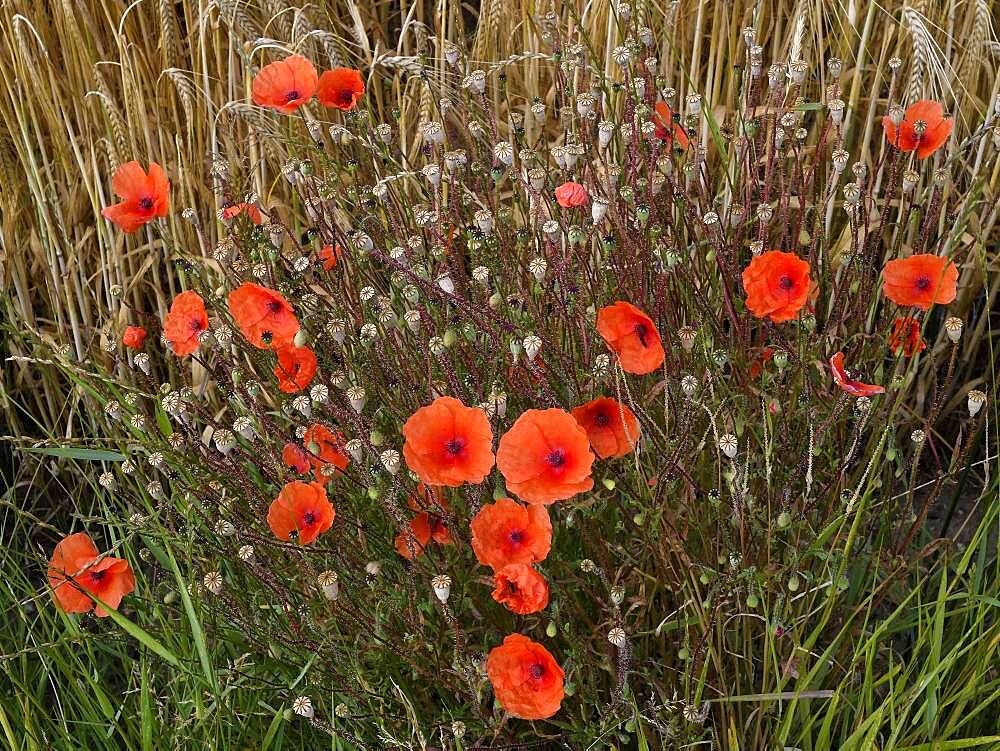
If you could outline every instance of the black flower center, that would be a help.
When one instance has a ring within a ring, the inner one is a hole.
[[[638,338],[643,347],[648,346],[646,342],[646,338],[648,335],[648,330],[646,324],[640,323],[635,325],[633,330],[635,334]]]
[[[596,426],[603,427],[607,426],[610,422],[610,417],[606,413],[602,412],[598,412],[594,417],[594,422]]]
[[[338,93],[337,97],[339,102],[344,105],[351,104],[353,100],[353,92],[347,89],[344,89]]]
[[[300,92],[294,89],[289,91],[287,95],[287,102],[290,102],[300,98]]]
[[[147,196],[140,199],[138,203],[139,207],[144,211],[148,211],[152,209],[154,204],[153,199]]]
[[[93,581],[98,582],[102,581],[105,578],[106,572],[102,570],[103,571],[94,571],[90,573],[90,576]]]
[[[920,290],[925,290],[929,288],[931,284],[930,280],[927,276],[922,276],[917,278],[915,282],[915,286]]]
[[[460,438],[453,438],[446,443],[445,447],[446,453],[453,457],[457,456],[464,450],[464,441]]]
[[[512,543],[519,544],[523,541],[523,532],[520,530],[514,530],[509,533],[509,539]]]
[[[310,526],[314,524],[316,520],[316,516],[314,512],[308,510],[303,516],[303,522],[305,526]]]
[[[532,678],[536,680],[540,679],[545,673],[545,667],[539,663],[535,663],[529,667],[528,671]]]
[[[555,449],[546,456],[546,462],[554,468],[561,468],[566,462],[565,452],[561,449]]]
[[[793,288],[794,282],[791,277],[786,274],[779,277],[779,286],[785,290],[789,290]]]
[[[266,303],[266,307],[269,313],[274,314],[279,313],[282,309],[281,302],[275,299],[271,299]]]

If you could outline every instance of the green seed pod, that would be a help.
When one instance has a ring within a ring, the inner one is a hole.
[[[785,529],[791,525],[792,519],[790,513],[786,511],[782,511],[779,515],[777,519],[778,528]]]
[[[554,638],[557,634],[557,629],[556,625],[554,621],[550,621],[546,628],[546,633],[549,638]]]
[[[756,594],[751,593],[747,596],[746,600],[746,604],[748,608],[755,609],[759,604],[759,599]]]
[[[612,491],[615,489],[616,485],[615,480],[608,478],[603,478],[602,483],[607,490]]]

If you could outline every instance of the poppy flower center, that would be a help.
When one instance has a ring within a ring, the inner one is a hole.
[[[316,520],[316,517],[315,513],[311,511],[307,511],[302,518],[304,526],[310,526],[314,524]]]
[[[602,412],[598,412],[594,417],[594,424],[600,427],[606,427],[610,422],[610,418],[606,413]]]
[[[922,291],[926,290],[930,287],[931,283],[929,278],[925,276],[920,276],[915,280],[915,284],[916,288]]]
[[[353,99],[353,92],[347,89],[344,89],[339,92],[337,96],[339,103],[346,105],[352,103]]]
[[[646,336],[648,336],[648,329],[646,325],[642,323],[634,325],[633,331],[639,340],[643,347],[648,346],[646,340]]]
[[[153,199],[147,196],[140,199],[138,203],[139,207],[144,211],[148,211],[152,209],[154,204]]]
[[[566,462],[566,456],[564,450],[560,449],[554,449],[546,457],[546,462],[552,467],[558,469],[562,467]]]
[[[104,571],[95,571],[90,573],[91,579],[96,582],[101,582],[105,578],[106,572]]]
[[[516,545],[520,545],[523,540],[523,532],[520,530],[514,530],[509,533],[508,538],[510,542]]]
[[[445,444],[445,449],[447,454],[452,457],[458,457],[463,452],[465,444],[464,440],[460,438],[453,438]]]
[[[533,679],[538,680],[542,678],[545,673],[545,667],[538,663],[536,663],[531,665],[528,669],[529,673]]]
[[[275,299],[270,299],[266,304],[266,308],[268,312],[272,314],[276,314],[282,310],[281,302]]]
[[[793,288],[794,282],[789,275],[785,274],[780,277],[778,282],[780,287],[785,290],[789,290]]]
[[[291,102],[295,100],[300,98],[300,92],[294,89],[289,91],[287,95],[287,102]]]
[[[191,329],[195,332],[199,332],[202,328],[202,324],[200,320],[196,319],[191,319]]]

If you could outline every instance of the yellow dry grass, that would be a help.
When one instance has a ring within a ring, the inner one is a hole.
[[[214,204],[208,172],[213,152],[241,150],[252,164],[252,188],[264,196],[279,170],[281,154],[262,153],[252,133],[263,122],[248,104],[249,69],[284,49],[304,52],[322,66],[347,61],[370,74],[370,96],[377,117],[398,120],[403,139],[437,106],[434,83],[454,74],[441,59],[441,43],[448,39],[465,49],[472,64],[506,74],[505,94],[493,76],[494,105],[500,110],[550,98],[551,62],[534,53],[543,49],[539,20],[555,13],[612,77],[616,71],[609,52],[624,41],[619,19],[608,0],[483,0],[478,9],[454,0],[321,0],[291,3],[284,0],[151,0],[129,3],[118,0],[1,0],[0,9],[0,163],[5,178],[0,193],[0,275],[8,355],[31,355],[33,338],[70,343],[77,358],[99,343],[101,331],[123,321],[124,308],[111,292],[119,284],[129,305],[159,315],[179,285],[169,261],[174,252],[150,233],[125,237],[100,219],[100,208],[109,203],[109,176],[117,164],[132,158],[160,161],[173,180],[171,232],[188,251],[196,246],[193,230],[180,219],[180,208]],[[853,159],[865,156],[884,112],[890,57],[904,61],[899,74],[911,95],[939,97],[956,116],[957,142],[981,124],[1000,87],[991,0],[889,0],[879,4],[856,0],[736,0],[716,3],[688,0],[681,2],[626,2],[657,35],[661,68],[681,98],[696,90],[711,104],[733,100],[744,55],[743,27],[755,27],[766,63],[802,58],[822,85],[827,58],[843,59]],[[81,396],[30,364],[5,362],[0,404],[11,434],[73,436],[98,429]],[[995,223],[996,212],[971,242],[985,246]],[[958,169],[978,171],[982,154],[960,159]],[[982,201],[995,202],[998,175],[992,174]],[[715,104],[720,122],[728,113]]]

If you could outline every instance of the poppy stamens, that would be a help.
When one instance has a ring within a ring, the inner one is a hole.
[[[287,97],[287,102],[291,102],[300,98],[301,94],[298,90],[293,90],[288,92]]]
[[[645,324],[640,323],[635,325],[634,332],[638,338],[643,347],[649,346],[646,341],[646,337],[649,333]]]
[[[520,530],[515,530],[509,533],[508,538],[512,543],[516,544],[520,544],[523,539],[523,532]]]
[[[461,454],[465,446],[464,441],[460,438],[453,438],[446,443],[445,448],[447,453],[451,456],[457,456]]]
[[[793,288],[794,282],[789,275],[782,275],[779,279],[779,286],[785,290],[789,290]]]
[[[104,579],[106,572],[104,571],[95,571],[90,573],[91,579],[98,582]]]
[[[146,197],[141,198],[138,202],[139,207],[144,211],[148,211],[152,209],[154,205],[154,200],[150,197],[146,196]]]
[[[565,452],[561,449],[555,449],[548,454],[545,461],[550,465],[555,468],[561,467],[565,464],[566,460]]]
[[[314,524],[316,519],[315,512],[309,511],[303,515],[303,522],[305,526],[310,526]]]
[[[540,679],[544,675],[545,671],[544,666],[538,663],[530,665],[528,673],[536,680]]]
[[[915,281],[915,285],[918,289],[922,290],[926,290],[930,287],[931,283],[929,278],[925,276],[919,276]]]
[[[595,414],[593,420],[596,425],[602,427],[606,427],[610,422],[610,418],[605,412],[599,412]]]

